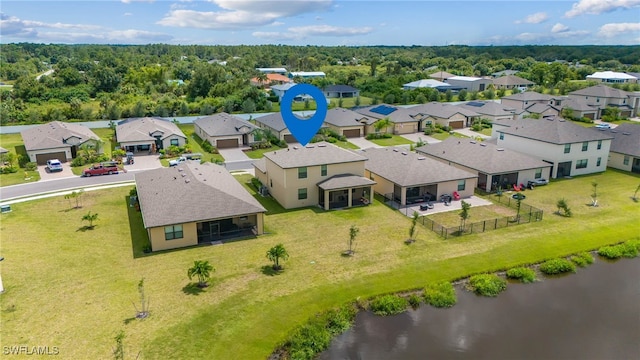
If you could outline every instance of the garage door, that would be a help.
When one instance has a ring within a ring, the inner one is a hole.
[[[451,121],[450,123],[449,121],[449,126],[454,129],[462,129],[464,126],[464,121]]]
[[[584,114],[584,117],[588,118],[592,120],[594,119],[594,114],[592,113],[587,113],[589,114]]]
[[[290,143],[294,143],[298,142],[296,138],[292,135],[284,135],[284,138],[285,142]]]
[[[349,130],[345,130],[343,131],[343,135],[348,138],[351,138],[360,137],[360,129],[353,129]]]
[[[238,139],[234,138],[235,139],[224,139],[222,140],[220,139],[216,141],[217,147],[218,148],[231,148],[238,147]]]
[[[65,152],[54,152],[56,153],[38,154],[36,156],[36,161],[38,165],[46,165],[47,160],[56,159],[60,160],[61,162],[65,162],[67,161]]]

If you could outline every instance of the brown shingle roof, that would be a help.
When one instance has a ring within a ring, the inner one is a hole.
[[[243,135],[255,129],[256,126],[238,117],[224,112],[197,119],[193,123],[198,126],[209,136]],[[243,126],[247,131],[243,132]]]
[[[533,82],[514,75],[505,75],[507,76],[502,76],[493,80],[493,83],[496,85],[508,86],[523,85],[534,85],[534,83]]]
[[[366,157],[336,146],[326,142],[317,142],[319,143],[309,144],[304,147],[292,147],[273,152],[264,153],[264,157],[271,161],[282,168],[294,168],[308,166],[315,166],[325,164],[345,163],[350,162],[365,161]]]
[[[223,167],[212,163],[199,164],[194,162],[190,162],[175,167],[154,169],[135,174],[136,185],[145,228],[162,226],[215,219],[258,213],[266,211],[258,201],[250,195],[238,181]]]
[[[614,138],[610,135],[599,133],[575,124],[569,121],[556,117],[557,118],[537,119],[524,119],[505,121],[499,121],[495,123],[507,127],[499,130],[500,132],[517,136],[554,144],[560,144],[575,143],[587,141],[604,140]]]
[[[339,127],[358,126],[378,119],[371,119],[364,115],[354,111],[346,109],[340,108],[335,108],[327,111],[327,114],[325,118],[325,122]]]
[[[520,101],[548,101],[555,98],[554,97],[546,94],[542,94],[534,91],[527,91],[524,92],[503,97],[503,99],[515,100]],[[494,82],[498,80],[497,78]]]
[[[74,137],[78,138],[77,143],[81,144],[90,139],[100,140],[98,136],[85,126],[78,124],[54,121],[49,123],[30,128],[21,132],[21,134],[26,150],[30,151],[35,150],[55,148],[67,148],[73,145],[65,142]]]
[[[365,168],[371,172],[388,180],[400,186],[415,186],[427,184],[433,184],[448,181],[472,178],[476,178],[477,175],[448,165],[436,160],[419,155],[413,152],[409,152],[403,149],[388,148],[369,148],[358,152],[369,159],[365,163]]]

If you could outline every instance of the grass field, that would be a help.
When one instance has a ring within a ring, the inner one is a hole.
[[[392,135],[392,137],[390,138],[374,139],[368,140],[378,145],[383,146],[388,146],[405,145],[414,144],[414,142],[403,137],[398,135]]]

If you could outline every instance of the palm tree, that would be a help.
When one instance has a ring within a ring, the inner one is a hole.
[[[93,215],[90,211],[82,217],[82,221],[89,221],[89,226],[87,227],[91,229],[94,228],[93,222],[97,220],[98,219],[98,215],[97,213],[93,213]]]
[[[380,130],[384,129],[384,132],[386,135],[388,128],[392,123],[389,118],[385,117],[386,118],[381,119],[376,122],[375,121],[374,127],[376,132],[380,132]]]
[[[210,273],[215,270],[213,266],[206,260],[195,260],[193,267],[189,268],[187,274],[190,280],[191,280],[193,276],[198,276],[198,287],[203,288],[208,286],[207,282],[210,277]]]
[[[282,267],[279,263],[279,259],[287,260],[289,256],[283,244],[279,244],[269,249],[266,255],[267,258],[274,263],[273,269],[277,271],[282,269]]]

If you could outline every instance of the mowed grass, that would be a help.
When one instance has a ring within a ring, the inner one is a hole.
[[[126,198],[131,186],[84,193],[83,209],[71,210],[67,199],[59,197],[12,205],[13,212],[1,215],[3,252],[2,275],[6,291],[2,296],[2,344],[37,344],[59,346],[63,358],[111,358],[115,335],[122,329],[125,333],[125,353],[148,359],[227,359],[263,359],[298,326],[316,313],[354,300],[385,293],[420,288],[431,282],[453,280],[473,274],[509,268],[592,249],[638,237],[637,221],[640,205],[631,199],[640,177],[615,171],[609,171],[603,174],[558,181],[526,193],[526,202],[545,210],[544,221],[445,240],[421,226],[415,244],[404,245],[411,219],[378,202],[366,207],[327,212],[314,208],[287,210],[276,207],[272,200],[261,199],[270,210],[265,218],[266,235],[250,240],[231,242],[223,245],[198,247],[142,256],[141,248],[145,235],[140,214],[127,206]],[[185,290],[189,282],[186,273],[194,260],[207,260],[216,268],[210,287],[195,295]],[[282,242],[290,254],[283,273],[273,276],[262,273],[269,263],[265,256],[267,249]],[[144,276],[152,316],[142,321],[133,319],[135,312],[132,302],[138,302],[137,283]],[[340,253],[347,249],[349,227],[354,224],[361,228],[356,240],[356,256],[343,258]],[[571,219],[555,215],[555,201],[564,196],[575,214]],[[78,231],[84,225],[80,219],[88,210],[100,214],[94,230]],[[599,208],[587,207],[593,180],[599,183]],[[244,184],[250,176],[238,177]]]
[[[38,171],[27,171],[23,168],[19,168],[16,173],[6,174],[0,174],[0,187],[32,182],[40,180],[40,175]],[[23,145],[22,136],[18,133],[14,133],[12,134],[0,134],[0,147],[4,148],[15,155],[17,156],[13,165],[18,166],[18,160],[15,147]]]
[[[472,207],[469,211],[470,216],[466,221],[467,224],[488,220],[510,216],[515,216],[517,210],[496,204],[493,205],[480,206]],[[461,210],[451,211],[431,214],[427,214],[426,217],[446,227],[459,226],[461,220],[460,216]]]
[[[398,135],[392,135],[392,137],[390,138],[374,139],[368,140],[378,145],[383,146],[388,146],[405,145],[414,144],[414,142],[403,137]]]

